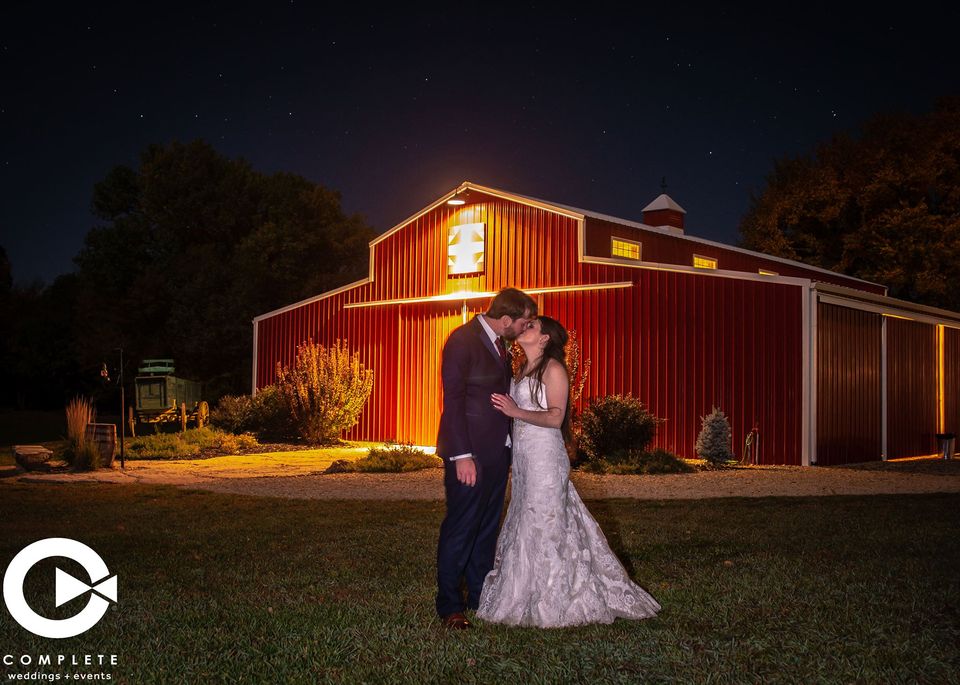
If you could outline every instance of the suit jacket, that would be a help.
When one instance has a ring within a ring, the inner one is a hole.
[[[510,367],[502,361],[495,346],[490,340],[479,320],[476,318],[452,331],[443,348],[441,372],[443,391],[443,407],[437,439],[437,454],[445,460],[461,454],[472,453],[479,461],[502,456],[510,426],[510,419],[493,407],[490,398],[491,393],[509,393]]]

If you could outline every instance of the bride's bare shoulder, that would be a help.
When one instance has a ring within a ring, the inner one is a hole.
[[[560,362],[554,359],[549,359],[544,370],[544,380],[568,380],[566,370]]]

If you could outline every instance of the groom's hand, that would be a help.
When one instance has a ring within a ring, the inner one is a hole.
[[[455,461],[456,473],[458,481],[465,485],[471,487],[475,486],[477,473],[474,458],[462,458]]]

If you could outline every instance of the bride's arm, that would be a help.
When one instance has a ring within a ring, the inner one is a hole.
[[[544,371],[543,382],[546,389],[546,410],[527,410],[519,408],[510,396],[506,395],[494,394],[492,400],[493,406],[506,415],[540,427],[558,428],[562,425],[566,408],[569,389],[569,380],[563,366],[557,362],[551,360]]]

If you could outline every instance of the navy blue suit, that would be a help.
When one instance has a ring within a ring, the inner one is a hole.
[[[436,608],[440,617],[463,611],[464,603],[460,588],[461,578],[465,579],[467,588],[466,607],[476,609],[485,577],[493,567],[497,536],[510,463],[510,451],[505,445],[511,420],[492,406],[491,393],[509,393],[510,363],[504,363],[477,317],[452,331],[444,346],[442,356],[443,409],[437,439],[437,454],[444,459],[446,504],[446,516],[441,526],[437,554],[437,584]],[[472,487],[461,484],[456,478],[456,465],[449,457],[472,453],[477,469],[477,483]]]

